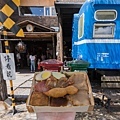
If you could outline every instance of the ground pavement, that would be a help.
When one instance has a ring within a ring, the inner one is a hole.
[[[34,114],[30,114],[27,112],[26,105],[25,106],[27,98],[30,92],[31,85],[33,76],[34,76],[34,74],[32,71],[31,73],[29,69],[19,69],[18,71],[17,69],[16,75],[16,79],[14,80],[12,80],[13,85],[14,93],[16,104],[15,109],[16,107],[17,113],[17,114],[13,116],[15,117],[10,119],[15,120],[20,120],[18,119],[24,120],[36,120],[36,115]],[[3,119],[8,120],[8,119],[10,120],[9,116],[10,117],[11,116],[12,118],[13,114],[12,116],[13,110],[11,104],[13,102],[9,101],[11,99],[7,100],[8,110],[1,110],[2,108],[0,110],[0,115],[3,115],[1,116],[0,116],[0,120],[5,120]],[[8,96],[9,96],[11,92],[10,85],[10,81],[6,81],[7,87]],[[21,115],[25,117],[23,118],[22,116],[22,119],[20,117]],[[6,115],[4,116],[7,116],[2,118],[2,116]],[[22,111],[23,113],[25,115],[22,115]]]
[[[30,113],[27,111],[26,104],[26,100],[30,92],[31,85],[33,76],[34,76],[34,73],[32,73],[28,70],[20,70],[16,72],[16,80],[13,80],[13,86],[15,98],[17,102],[15,107],[17,111],[17,113],[13,115],[13,111],[12,106],[8,106],[8,108],[7,110],[3,109],[1,109],[2,107],[0,106],[0,120],[37,120],[36,114],[34,113]],[[76,113],[76,115],[75,120],[120,120],[120,111],[116,112],[112,112],[108,113],[106,109],[103,107],[99,105],[95,104],[94,111],[91,113]],[[8,94],[10,94],[10,85],[9,81],[5,81],[7,82],[7,86]],[[95,92],[96,93],[97,93],[96,90],[93,89],[93,96]]]
[[[13,80],[13,85],[14,93],[16,101],[23,101],[21,102],[25,101],[25,98],[26,100],[28,96],[30,91],[32,80],[32,79],[34,75],[34,73],[29,71],[29,69],[19,69],[16,73],[16,78],[17,79]],[[7,81],[6,80],[7,86],[8,96],[11,92],[10,85],[10,83],[11,82]]]

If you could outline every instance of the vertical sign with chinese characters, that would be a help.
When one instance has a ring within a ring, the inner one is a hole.
[[[14,55],[13,53],[0,53],[1,57],[2,69],[3,75],[3,79],[6,80],[15,80],[16,79],[15,72],[15,68]]]

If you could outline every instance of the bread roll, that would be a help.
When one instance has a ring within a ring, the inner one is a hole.
[[[67,94],[68,94],[72,95],[77,93],[78,91],[78,89],[72,85],[67,87],[66,88]]]
[[[44,92],[45,95],[56,98],[60,97],[64,97],[67,93],[65,88],[54,88],[46,92]]]
[[[67,106],[68,101],[65,97],[53,98],[53,96],[50,100],[50,106],[58,107],[63,106]]]
[[[31,97],[30,101],[30,105],[37,106],[48,106],[49,100],[48,96],[47,96],[40,92],[37,92],[33,91]]]
[[[75,106],[83,106],[90,105],[89,96],[88,92],[85,90],[79,90],[76,94],[72,95],[67,95],[67,98],[72,105]]]
[[[55,88],[57,84],[57,82],[58,80],[54,77],[51,75],[51,77],[46,80],[46,86],[49,88]]]
[[[66,82],[67,82],[67,78],[66,77],[62,77],[58,80],[56,88],[57,87],[63,88],[67,86],[68,86]]]
[[[45,92],[49,90],[49,88],[45,85],[46,81],[43,81],[36,83],[34,87],[34,91],[39,92]]]
[[[84,73],[77,73],[75,74],[68,79],[73,79],[74,80],[74,84],[72,84],[80,90],[82,89],[83,90],[88,90],[87,81],[86,83],[87,77],[88,76]]]

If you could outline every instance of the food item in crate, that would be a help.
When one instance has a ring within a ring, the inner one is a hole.
[[[68,78],[70,78],[73,74],[73,72],[61,72]]]
[[[49,91],[43,93],[46,95],[50,97],[58,98],[59,97],[63,97],[68,94],[74,94],[78,92],[78,89],[76,87],[72,86],[69,86],[65,88],[54,88],[49,90]]]
[[[67,79],[66,77],[61,77],[57,82],[57,83],[56,87],[60,88],[58,87],[62,88],[66,87],[66,83]]]
[[[46,83],[46,81],[41,81],[40,83],[40,81],[36,83],[34,87],[34,91],[39,92],[45,92],[49,90],[49,88],[45,85]]]
[[[65,88],[66,87],[73,84],[74,82],[75,81],[71,81],[66,78],[67,77],[63,77],[59,79],[57,83],[57,87]]]
[[[70,76],[68,80],[74,83],[75,85],[75,79],[74,81],[75,77],[75,74],[71,75],[73,76]]]
[[[37,74],[36,75],[35,77],[36,81],[40,81],[45,80],[51,76],[51,71],[46,71],[48,70],[44,71],[43,71]]]
[[[46,80],[46,86],[47,86],[52,89],[53,88],[64,88],[68,86],[73,84],[74,82],[74,80],[69,80],[65,77],[61,77],[61,78],[57,80],[56,78],[51,75],[51,77]]]
[[[48,106],[49,102],[49,97],[44,94],[40,92],[37,92],[33,91],[31,95],[30,102],[29,104],[35,106]]]
[[[42,72],[43,74],[39,74],[39,76],[37,76],[39,79],[35,85],[34,86],[33,92],[31,96],[30,103],[30,105],[37,106],[48,106],[48,105],[56,107],[65,106],[83,106],[90,105],[88,90],[89,90],[87,84],[87,78],[88,80],[86,73],[81,73],[77,72],[73,73],[68,79],[65,75],[58,74],[61,76],[57,77],[55,76],[56,74],[58,72],[53,72],[54,73],[53,75],[51,71],[51,75],[45,74]],[[41,78],[46,78],[44,79],[40,80],[42,79]],[[43,75],[43,77],[41,76]]]
[[[85,90],[79,90],[76,94],[72,95],[68,95],[66,96],[70,103],[71,104],[74,106],[83,106],[90,105],[89,96],[88,92]]]
[[[59,78],[65,77],[65,75],[59,72],[52,72],[52,75],[57,79],[61,79]]]
[[[67,84],[70,85],[74,84],[75,83],[74,78],[74,74],[70,77],[69,78],[67,81]]]
[[[46,81],[46,86],[49,88],[55,88],[57,84],[57,79],[51,75],[50,78],[49,77]]]
[[[78,90],[75,86],[71,85],[72,86],[69,86],[65,88],[67,92],[67,94],[73,95],[77,93],[78,91]]]
[[[67,106],[68,100],[64,97],[55,98],[51,97],[50,100],[50,106],[58,107],[63,106]]]
[[[50,97],[58,98],[59,97],[64,97],[67,93],[66,89],[64,88],[52,88],[54,89],[50,89],[49,91],[43,93],[46,95]]]
[[[88,90],[88,87],[86,81],[87,79],[86,74],[82,73],[75,73],[77,74],[73,74],[69,79],[73,79],[74,80],[74,84],[73,85],[79,89],[80,91],[80,89],[84,90]]]

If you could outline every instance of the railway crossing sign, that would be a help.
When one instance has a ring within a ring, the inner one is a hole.
[[[0,21],[3,25],[5,27],[15,34],[17,37],[24,37],[24,33],[22,29],[18,26],[16,25],[14,21],[10,18],[11,16],[20,4],[20,0],[9,0],[8,3],[5,4],[0,11]]]

